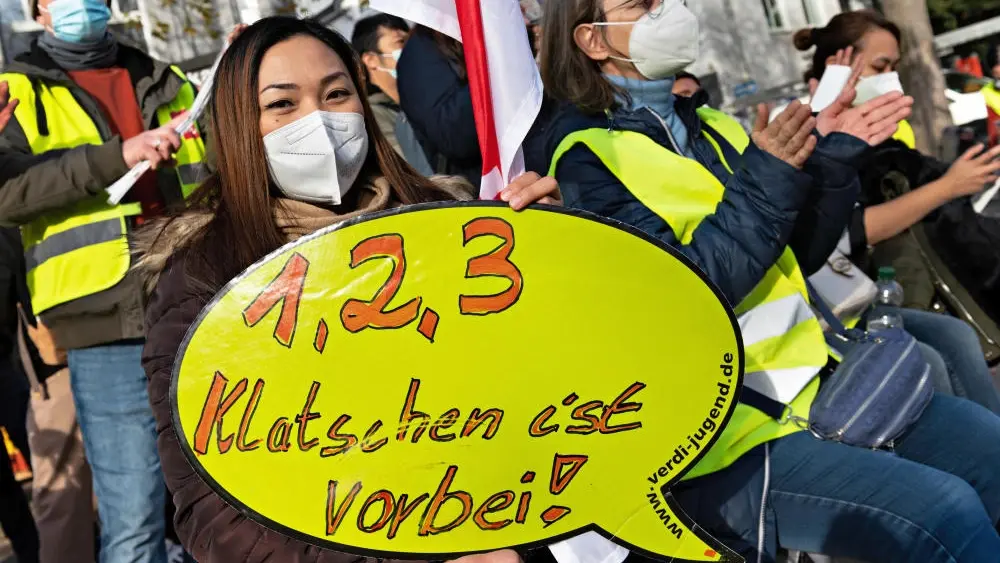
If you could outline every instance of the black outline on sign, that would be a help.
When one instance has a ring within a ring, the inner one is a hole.
[[[178,350],[172,370],[169,394],[173,430],[189,463],[202,480],[217,494],[244,516],[261,525],[299,541],[325,549],[368,557],[419,560],[446,560],[480,552],[403,554],[387,551],[369,550],[318,538],[292,529],[271,520],[247,506],[234,497],[206,472],[191,449],[186,436],[182,431],[177,406],[177,391],[179,371],[184,354],[198,327],[211,310],[231,289],[269,261],[292,249],[333,232],[373,220],[407,213],[448,208],[508,208],[508,203],[489,201],[468,201],[464,202],[437,202],[412,205],[365,215],[332,225],[285,245],[261,259],[222,288],[202,310],[189,328]],[[744,346],[736,315],[721,291],[691,260],[677,250],[656,238],[629,225],[581,210],[537,204],[520,213],[529,213],[537,211],[567,215],[599,223],[635,236],[665,251],[699,277],[721,303],[730,319],[736,339],[739,364],[734,388],[742,391],[745,366]],[[517,550],[540,548],[591,531],[635,553],[651,559],[676,563],[686,563],[690,561],[665,557],[632,545],[602,528],[594,522],[578,529],[530,543],[505,547]],[[721,555],[720,563],[734,563],[744,561],[738,554],[720,542],[699,526],[673,501],[673,495],[665,496],[669,506],[690,531]],[[721,422],[719,429],[683,471],[674,476],[664,487],[676,484],[713,446],[732,417],[739,399],[738,394],[734,394],[733,406]]]

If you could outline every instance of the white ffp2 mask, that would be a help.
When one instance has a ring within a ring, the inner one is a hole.
[[[860,78],[856,86],[856,95],[853,105],[858,106],[887,93],[896,92],[903,93],[903,88],[897,72],[889,72],[866,77]]]
[[[339,205],[343,196],[351,189],[363,166],[368,152],[368,137],[363,115],[355,113],[320,111],[318,110],[268,134],[263,139],[271,173],[277,187],[290,198],[315,203]]]
[[[699,26],[697,18],[684,4],[682,0],[664,0],[659,6],[644,15],[634,22],[595,22],[594,26],[634,25],[629,41],[630,58],[612,57],[616,59],[632,63],[642,75],[651,80],[658,80],[671,77],[697,60],[699,52]]]

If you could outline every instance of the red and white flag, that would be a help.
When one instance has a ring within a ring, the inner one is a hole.
[[[542,84],[530,47],[519,0],[370,0],[370,6],[376,10],[393,14],[441,32],[463,43],[465,59],[483,164],[480,199],[494,199],[500,190],[525,171],[521,145],[538,114],[542,101]]]

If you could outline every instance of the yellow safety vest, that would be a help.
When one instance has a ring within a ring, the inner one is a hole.
[[[905,120],[899,122],[897,130],[892,138],[905,144],[909,149],[915,149],[915,135],[911,125]]]
[[[791,249],[787,247],[777,263],[769,269],[764,278],[736,308],[743,337],[746,357],[745,384],[790,406],[795,415],[806,417],[820,385],[817,375],[828,360],[828,350],[821,327],[810,308],[805,280]],[[705,217],[713,213],[723,196],[725,187],[712,173],[696,161],[676,155],[646,136],[635,132],[595,128],[574,132],[565,138],[554,153],[549,174],[554,175],[560,158],[576,144],[585,144],[641,203],[661,217],[670,225],[681,244],[689,244],[697,227]],[[800,431],[796,424],[782,423],[749,406],[738,404],[731,420],[712,449],[684,478],[689,479],[722,470],[757,445]],[[704,107],[697,111],[702,121],[710,127],[704,131],[725,165],[732,170],[723,155],[722,143],[728,143],[742,154],[750,140],[739,124],[721,112]]]
[[[59,305],[109,289],[124,279],[131,264],[127,236],[127,218],[141,213],[140,205],[136,203],[117,205],[107,204],[107,195],[102,194],[49,213],[21,227],[27,272],[27,282],[34,312],[38,314]],[[8,81],[11,97],[20,100],[15,116],[25,135],[33,154],[76,147],[85,144],[98,145],[104,142],[93,120],[80,105],[67,87],[41,81],[36,90],[28,76],[16,73],[0,74],[0,81]],[[185,198],[199,185],[206,149],[200,134],[187,133],[176,155],[178,178]],[[185,82],[173,100],[157,109],[158,123],[165,124],[174,116],[192,106],[195,98],[194,88],[178,68],[170,67]],[[38,102],[45,111],[49,130],[45,136],[39,131],[35,109]]]
[[[980,91],[984,97],[987,105],[995,114],[1000,115],[1000,94],[992,83],[989,83],[980,90]]]

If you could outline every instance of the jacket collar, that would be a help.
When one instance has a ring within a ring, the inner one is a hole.
[[[174,99],[183,83],[171,70],[168,64],[154,60],[135,47],[120,42],[119,47],[118,65],[128,70],[133,87],[145,117],[161,105]],[[3,71],[22,74],[30,79],[68,84],[74,83],[67,73],[54,62],[44,50],[39,47],[36,39],[32,43],[29,51],[19,56],[6,67]],[[156,104],[147,112],[146,98],[152,94],[155,99],[149,100]]]

